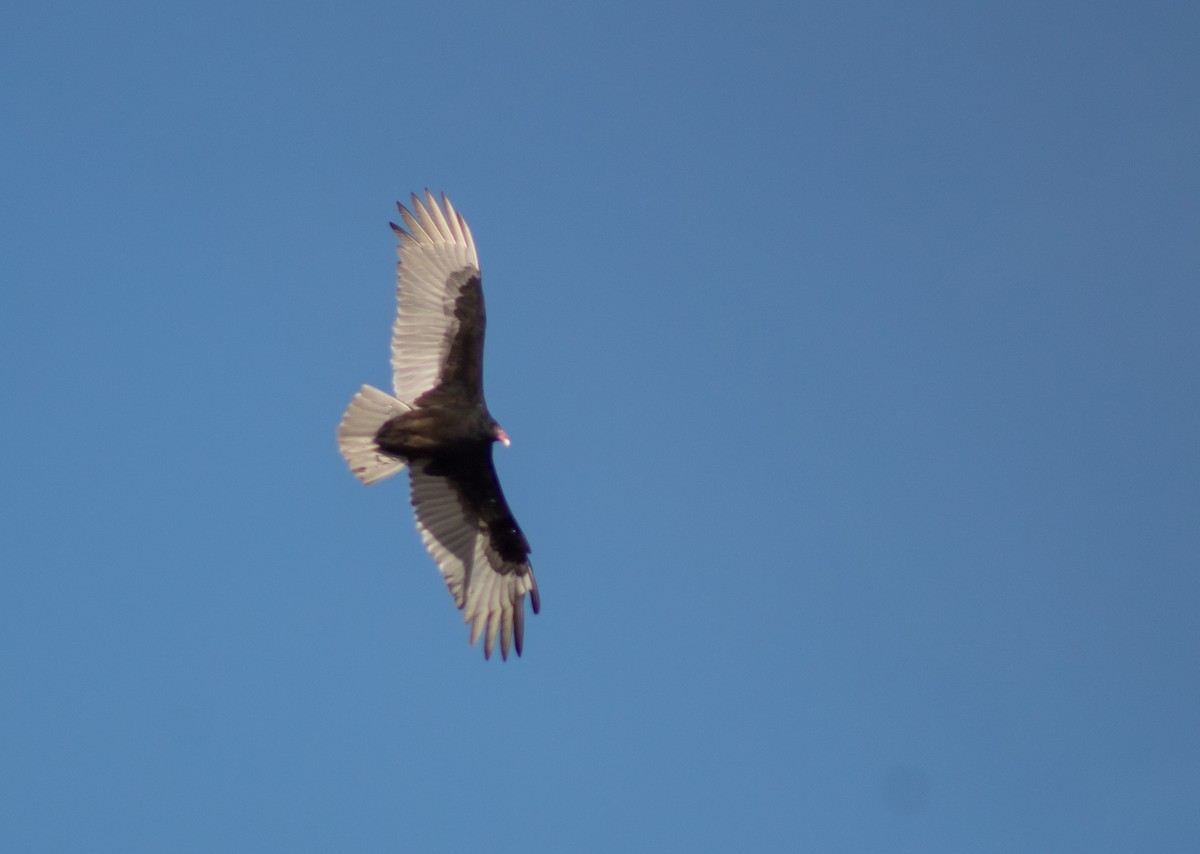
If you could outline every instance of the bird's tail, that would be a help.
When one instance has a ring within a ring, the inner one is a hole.
[[[405,467],[405,462],[382,452],[376,443],[375,436],[380,427],[389,420],[410,410],[410,406],[382,391],[370,386],[364,385],[351,401],[338,428],[338,445],[353,474],[365,484],[370,485],[397,473]]]

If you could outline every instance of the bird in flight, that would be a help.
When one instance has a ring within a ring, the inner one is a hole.
[[[353,474],[368,486],[408,468],[417,526],[425,546],[439,568],[470,630],[470,644],[484,637],[484,656],[489,659],[498,642],[505,661],[511,648],[522,654],[525,598],[528,593],[535,615],[540,609],[539,593],[529,559],[530,547],[506,502],[492,459],[493,443],[510,445],[509,437],[488,411],[482,386],[483,352],[486,318],[476,246],[467,224],[443,193],[440,205],[426,189],[424,202],[413,193],[410,208],[398,203],[403,225],[391,224],[398,241],[397,314],[392,333],[393,396],[365,384],[353,398],[338,428],[338,445]]]

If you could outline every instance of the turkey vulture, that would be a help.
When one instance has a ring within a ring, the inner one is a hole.
[[[424,203],[413,193],[410,208],[397,204],[404,226],[390,224],[398,240],[398,312],[391,335],[394,396],[366,385],[351,400],[338,429],[339,448],[354,475],[370,486],[408,466],[417,527],[427,550],[435,560],[470,630],[471,645],[484,635],[484,656],[489,659],[498,639],[502,656],[506,661],[511,647],[522,653],[525,597],[529,593],[534,613],[540,611],[539,593],[529,559],[530,546],[507,505],[492,459],[493,442],[509,445],[509,438],[487,409],[482,383],[483,349],[486,319],[476,247],[467,224],[443,193],[440,206],[427,189]]]

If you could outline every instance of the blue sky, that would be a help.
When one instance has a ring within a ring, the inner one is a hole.
[[[45,852],[373,851],[1182,851],[1200,848],[1200,617],[1200,111],[1199,11],[1188,3],[116,3],[31,3],[8,11],[0,42],[0,226],[3,536],[0,540],[0,850]],[[393,202],[425,186],[448,193],[475,231],[488,301],[487,399],[515,443],[497,454],[507,495],[533,546],[544,611],[529,620],[523,660],[483,663],[415,532],[403,481],[363,489],[336,454],[334,427],[359,384],[386,385],[393,304]]]

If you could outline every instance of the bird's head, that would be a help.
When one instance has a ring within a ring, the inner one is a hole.
[[[494,441],[501,442],[504,446],[509,447],[511,443],[509,436],[497,422],[493,421],[492,424],[492,434]]]

